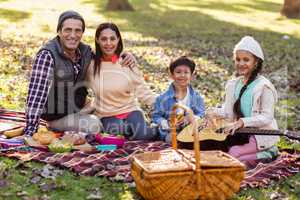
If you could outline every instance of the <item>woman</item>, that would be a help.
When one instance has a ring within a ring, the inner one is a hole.
[[[142,75],[136,66],[132,66],[131,68],[123,67],[119,64],[122,58],[120,56],[123,50],[123,44],[121,35],[117,26],[112,23],[102,23],[97,28],[95,36],[95,57],[89,68],[88,75],[88,83],[94,92],[95,98],[93,104],[96,111],[95,114],[100,118],[104,128],[104,131],[113,134],[119,134],[127,136],[131,139],[142,140],[150,140],[156,138],[157,132],[156,128],[152,128],[148,127],[145,121],[144,115],[138,104],[137,99],[149,105],[153,104],[155,100],[155,96],[150,89],[146,86]]]
[[[234,63],[239,77],[228,81],[225,91],[225,102],[221,108],[215,108],[208,112],[210,118],[217,116],[227,118],[235,122],[224,130],[232,135],[227,138],[226,144],[229,148],[228,153],[237,158],[241,161],[251,165],[255,163],[258,159],[273,158],[277,153],[277,149],[275,143],[279,140],[279,136],[246,135],[234,134],[235,130],[244,127],[255,127],[265,129],[278,129],[277,124],[274,118],[274,106],[277,100],[277,94],[276,90],[270,81],[263,76],[258,74],[261,72],[264,56],[261,46],[253,37],[245,36],[241,40],[234,48]]]

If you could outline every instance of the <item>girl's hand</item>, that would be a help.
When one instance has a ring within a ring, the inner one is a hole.
[[[132,54],[128,52],[125,52],[121,54],[120,57],[121,57],[120,61],[120,65],[124,67],[134,68],[137,62],[135,58]]]
[[[239,120],[235,122],[230,124],[230,125],[226,127],[224,131],[226,133],[230,133],[228,134],[233,135],[237,129],[242,128],[244,125],[243,121],[240,119]]]

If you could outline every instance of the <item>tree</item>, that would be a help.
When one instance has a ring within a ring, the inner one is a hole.
[[[129,0],[109,0],[106,7],[106,10],[113,10],[111,11],[120,10],[132,11],[134,10],[132,6],[128,1]]]
[[[283,6],[281,10],[281,14],[289,18],[300,18],[300,0],[284,0],[284,2]]]

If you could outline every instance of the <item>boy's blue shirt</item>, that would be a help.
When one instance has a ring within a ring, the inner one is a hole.
[[[177,101],[175,95],[175,91],[173,83],[169,86],[168,90],[163,93],[157,97],[154,105],[154,109],[152,114],[152,118],[153,122],[161,126],[161,122],[164,120],[168,120],[169,121],[171,111],[173,106]],[[205,113],[205,108],[203,98],[193,89],[191,85],[188,86],[190,98],[189,99],[189,103],[188,107],[191,108],[194,113],[194,115],[199,117],[203,117]],[[161,139],[164,139],[166,132],[160,129],[160,135]]]

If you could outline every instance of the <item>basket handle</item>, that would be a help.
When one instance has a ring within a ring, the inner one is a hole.
[[[172,108],[170,116],[170,120],[172,141],[172,148],[175,150],[177,150],[177,142],[176,135],[177,137],[176,130],[177,119],[176,116],[176,111],[178,108],[182,108],[186,112],[188,113],[188,118],[190,123],[192,127],[192,133],[194,133],[194,141],[195,161],[195,168],[197,184],[198,189],[200,190],[200,184],[201,186],[200,179],[200,145],[197,132],[198,123],[197,122],[199,121],[194,119],[194,115],[192,110],[186,106],[181,104],[175,104]]]

